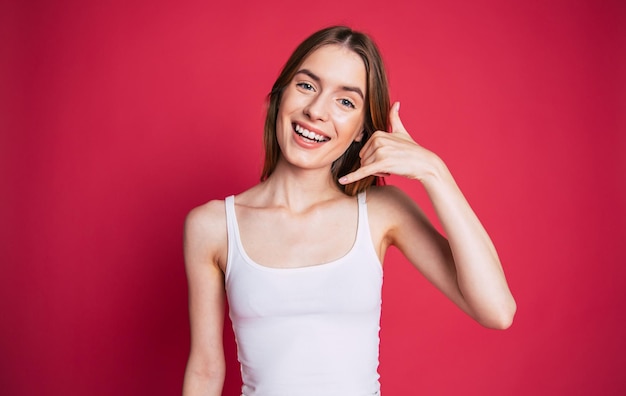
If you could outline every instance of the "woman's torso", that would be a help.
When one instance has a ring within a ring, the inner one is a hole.
[[[317,211],[289,223],[289,216],[275,213],[256,214],[254,209],[236,207],[233,196],[226,200],[228,231],[228,260],[225,271],[231,318],[236,335],[245,395],[372,395],[378,392],[378,339],[382,277],[382,268],[371,236],[364,193],[359,198],[359,205],[340,205],[327,216]],[[270,214],[278,221],[267,218],[269,224],[263,224],[264,217]],[[281,224],[287,228],[285,233],[274,228]],[[311,230],[317,230],[317,234],[311,235]]]

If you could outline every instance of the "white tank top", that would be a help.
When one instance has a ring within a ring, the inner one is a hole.
[[[228,233],[228,254],[225,278],[230,315],[236,339],[243,383],[242,392],[244,396],[365,396],[378,395],[380,389],[378,369],[381,296],[383,271],[371,239],[364,192],[358,195],[358,226],[354,245],[346,255],[334,261],[314,266],[284,269],[265,267],[250,259],[241,243],[234,207],[234,196],[225,199]]]

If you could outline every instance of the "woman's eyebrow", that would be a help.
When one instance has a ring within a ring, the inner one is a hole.
[[[318,83],[321,82],[321,79],[315,74],[314,73],[307,69],[301,69],[296,72],[296,76],[298,74],[304,74],[311,78],[313,80]]]
[[[296,76],[298,74],[305,74],[317,83],[321,83],[321,78],[311,71],[307,69],[301,69],[296,72]],[[343,90],[357,93],[364,101],[364,95],[362,91],[359,87],[343,86],[342,87]]]

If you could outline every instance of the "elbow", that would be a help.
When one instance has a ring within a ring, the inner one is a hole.
[[[486,317],[482,318],[478,318],[478,322],[484,327],[496,330],[505,330],[511,327],[513,323],[514,318],[517,308],[515,301],[511,299],[509,303],[492,313]]]
[[[512,314],[508,314],[510,315],[503,315],[495,320],[492,320],[485,324],[484,325],[485,327],[496,330],[505,330],[509,328],[510,328],[513,323],[513,319],[514,315]]]
[[[205,395],[221,395],[225,377],[225,365],[220,361],[210,364],[209,361],[197,359],[191,356],[186,368],[183,384],[183,396],[200,394]]]

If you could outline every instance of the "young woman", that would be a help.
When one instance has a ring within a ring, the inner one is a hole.
[[[503,329],[511,324],[516,308],[494,246],[441,159],[415,142],[404,128],[399,115],[400,103],[390,106],[386,77],[380,54],[368,36],[344,27],[331,27],[312,34],[293,52],[270,93],[265,129],[266,158],[261,183],[223,201],[211,201],[189,212],[185,230],[185,254],[188,279],[191,329],[191,350],[185,376],[184,395],[221,395],[225,373],[222,339],[226,298],[237,341],[243,384],[242,395],[303,396],[354,396],[379,395],[378,354],[383,259],[388,246],[395,245],[421,273],[461,309],[484,326]],[[395,187],[380,185],[380,178],[394,173],[421,182],[431,199],[447,238],[438,233],[411,198]]]

